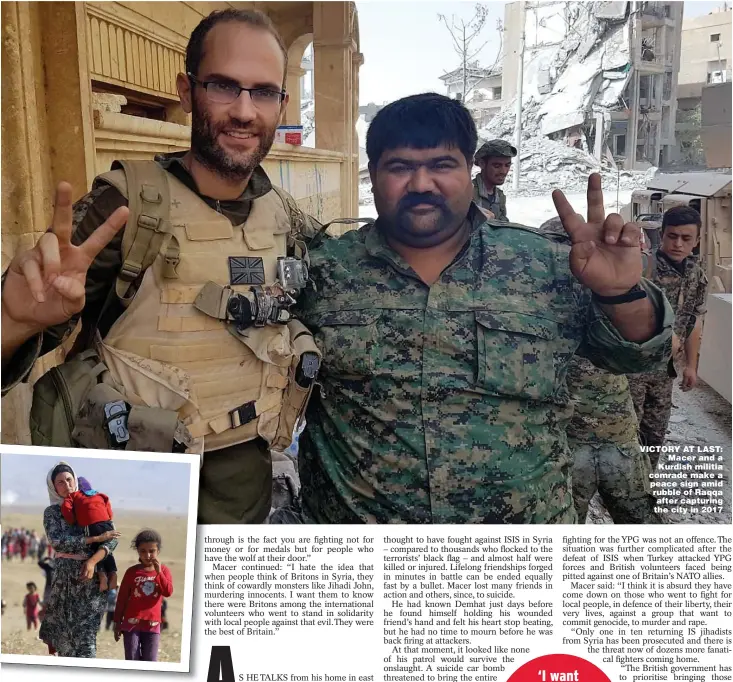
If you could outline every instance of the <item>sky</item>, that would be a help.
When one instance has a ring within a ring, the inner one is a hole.
[[[113,509],[167,512],[182,514],[187,514],[190,482],[190,465],[181,463],[80,457],[64,454],[60,450],[57,456],[9,454],[3,453],[0,459],[0,473],[2,505],[45,507],[50,503],[45,481],[47,473],[61,460],[70,464],[78,476],[84,476],[94,488],[108,496]]]
[[[461,58],[453,51],[451,38],[444,24],[438,20],[437,14],[454,15],[467,21],[473,16],[475,3],[470,1],[449,2],[424,0],[420,2],[407,1],[357,0],[361,49],[365,61],[360,70],[360,106],[373,102],[380,104],[413,94],[430,91],[445,93],[445,87],[439,77],[459,66]],[[477,57],[481,66],[492,66],[500,49],[501,34],[496,29],[497,20],[504,19],[504,2],[488,2],[489,15],[484,28],[475,46],[480,47],[484,41],[489,41]],[[722,2],[688,2],[684,3],[684,17],[703,16],[720,6]]]

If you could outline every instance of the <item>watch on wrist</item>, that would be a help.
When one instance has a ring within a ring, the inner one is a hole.
[[[627,292],[621,295],[608,297],[599,295],[594,292],[592,294],[592,299],[601,304],[612,305],[627,303],[642,299],[647,297],[646,291],[637,283]]]

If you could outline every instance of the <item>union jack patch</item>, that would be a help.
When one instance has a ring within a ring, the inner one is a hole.
[[[254,285],[265,285],[265,276],[263,259],[258,257],[230,257],[228,259],[231,285],[247,284]]]

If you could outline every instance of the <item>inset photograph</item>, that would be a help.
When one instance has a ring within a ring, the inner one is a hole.
[[[4,663],[54,664],[187,672],[189,668],[199,457],[184,455],[155,455],[84,450],[84,457],[62,454],[48,455],[32,448],[10,447],[0,457],[0,521],[2,532],[2,569],[1,573],[2,629],[0,659]]]

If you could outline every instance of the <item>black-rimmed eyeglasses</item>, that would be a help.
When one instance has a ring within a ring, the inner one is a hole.
[[[209,81],[200,81],[190,73],[186,73],[191,82],[200,86],[205,90],[207,97],[211,102],[223,104],[232,104],[244,91],[248,92],[253,103],[256,107],[264,109],[279,106],[287,92],[268,88],[249,88],[241,87],[233,83],[213,80]]]

